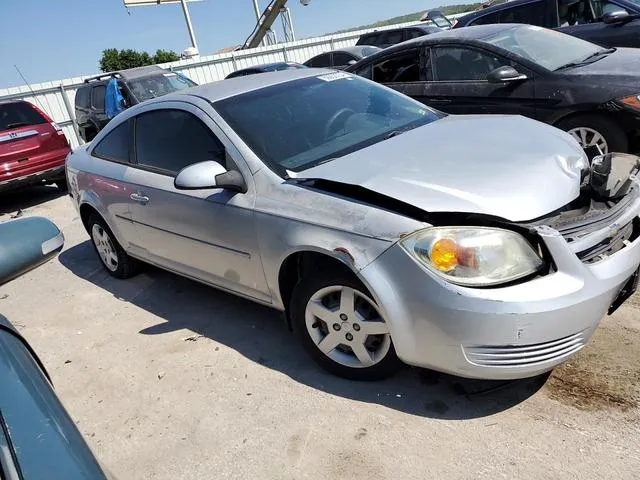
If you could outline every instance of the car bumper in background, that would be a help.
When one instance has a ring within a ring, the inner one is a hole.
[[[70,150],[65,148],[37,156],[25,161],[24,165],[18,164],[20,168],[13,168],[4,172],[0,167],[0,191],[8,190],[19,187],[34,184],[64,179],[65,175],[64,168],[66,157]]]
[[[618,252],[603,260],[590,264],[582,263],[559,233],[545,226],[539,233],[556,263],[557,271],[520,284],[499,288],[475,289],[453,285],[428,272],[396,244],[359,273],[369,286],[389,323],[397,354],[406,363],[471,378],[498,379],[524,378],[545,372],[566,360],[587,343],[601,319],[637,270],[640,263],[640,238],[634,241]],[[633,208],[639,210],[637,202]]]

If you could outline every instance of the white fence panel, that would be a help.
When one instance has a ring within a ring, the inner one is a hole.
[[[374,29],[367,29],[308,39],[222,54],[200,57],[196,59],[184,60],[160,65],[184,74],[200,85],[224,79],[227,75],[238,69],[271,62],[288,61],[302,63],[314,56],[330,50],[355,45],[360,35],[376,30],[383,30],[414,25],[422,22],[410,22]],[[93,75],[77,77],[31,85],[0,89],[0,101],[10,99],[23,99],[36,105],[43,110],[57,123],[61,126],[72,146],[76,147],[83,143],[77,133],[74,114],[75,96],[76,91],[86,78]],[[464,13],[448,17],[452,19],[464,15]]]

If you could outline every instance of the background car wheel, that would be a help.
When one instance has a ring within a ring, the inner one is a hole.
[[[367,290],[360,282],[344,274],[337,273],[330,275],[320,274],[304,278],[294,287],[290,307],[290,315],[294,331],[301,341],[304,347],[321,367],[338,376],[356,380],[376,380],[390,376],[400,368],[401,364],[393,346],[389,328]]]
[[[561,121],[557,124],[557,127],[568,132],[580,143],[583,148],[591,146],[597,146],[603,154],[614,152],[627,153],[629,148],[627,135],[616,123],[605,117],[594,115],[577,115]]]
[[[89,220],[89,231],[93,245],[100,258],[103,265],[111,276],[118,278],[123,279],[129,278],[137,274],[139,270],[139,263],[125,252],[116,239],[104,220],[99,215],[93,214]]]
[[[62,192],[67,191],[68,188],[66,180],[62,179],[54,182],[57,188]]]

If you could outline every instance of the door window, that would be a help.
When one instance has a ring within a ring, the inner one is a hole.
[[[422,30],[418,29],[411,29],[406,31],[406,40],[420,37],[425,35],[426,32]]]
[[[545,3],[542,1],[537,1],[528,4],[513,6],[483,16],[470,23],[470,25],[479,25],[501,23],[520,23],[541,26],[545,26]]]
[[[129,151],[130,139],[129,122],[127,121],[110,131],[97,145],[92,152],[93,155],[104,159],[122,163],[128,163],[130,159]]]
[[[355,57],[347,53],[341,52],[337,52],[333,53],[333,66],[346,66],[348,65],[350,61],[357,60]]]
[[[382,44],[394,45],[403,41],[403,30],[392,30],[383,34],[381,41]]]
[[[380,33],[375,33],[371,34],[368,34],[364,35],[358,40],[357,45],[372,45],[374,46],[379,44],[380,42]]]
[[[373,80],[379,83],[390,83],[395,82],[399,83],[414,82],[420,81],[420,50],[416,49],[411,51],[402,53],[391,57],[387,57],[373,64]]]
[[[92,88],[91,99],[92,106],[99,111],[104,111],[105,105],[105,99],[106,85],[97,85]]]
[[[75,101],[76,106],[83,108],[89,108],[89,97],[90,87],[82,87],[77,90],[76,94]]]
[[[436,81],[484,81],[489,73],[493,70],[501,66],[510,64],[510,62],[492,54],[473,49],[456,47],[447,47],[434,49],[434,73]]]
[[[331,66],[331,55],[332,54],[328,53],[326,54],[318,55],[318,56],[312,59],[309,65],[309,66],[318,68],[329,67]]]
[[[196,163],[213,160],[217,161],[226,167],[224,147],[207,126],[190,113],[180,110],[158,110],[139,115],[136,119],[135,136],[136,160],[139,165],[164,173],[174,175],[186,166]]]

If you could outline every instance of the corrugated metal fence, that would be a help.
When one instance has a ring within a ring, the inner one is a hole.
[[[281,61],[290,61],[302,63],[315,55],[335,49],[354,45],[361,35],[375,29],[365,29],[346,33],[308,39],[222,54],[200,57],[196,59],[184,60],[160,65],[184,74],[200,85],[224,79],[228,74],[238,69],[260,64]],[[73,147],[83,143],[77,133],[74,111],[76,89],[83,83],[84,78],[94,75],[66,79],[5,89],[0,89],[0,100],[13,99],[23,99],[39,106],[62,128]],[[376,29],[382,30],[414,25],[421,22],[410,22]],[[460,14],[448,17],[453,18],[460,16]]]

